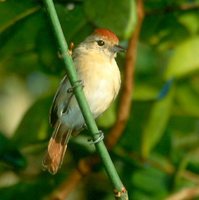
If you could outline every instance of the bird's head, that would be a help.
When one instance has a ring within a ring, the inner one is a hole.
[[[124,51],[124,47],[123,49],[119,44],[119,40],[117,36],[111,31],[107,29],[96,29],[93,33],[84,40],[81,44],[83,46],[88,50],[91,51],[95,51],[110,57],[115,57],[118,52],[123,51]]]

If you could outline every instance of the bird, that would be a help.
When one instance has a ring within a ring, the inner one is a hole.
[[[119,69],[115,59],[119,51],[124,51],[124,48],[119,45],[119,40],[115,33],[108,29],[104,28],[98,28],[74,49],[72,53],[72,57],[79,80],[81,80],[83,84],[83,91],[88,102],[92,114],[95,119],[101,115],[110,105],[115,99],[118,94],[120,88],[121,82],[120,70]],[[47,150],[42,163],[43,169],[48,171],[52,174],[56,174],[62,164],[69,140],[71,135],[80,133],[85,124],[85,122],[75,97],[70,91],[71,89],[71,85],[66,74],[60,83],[60,84],[54,97],[50,112],[49,122],[54,129],[51,137],[49,141]]]

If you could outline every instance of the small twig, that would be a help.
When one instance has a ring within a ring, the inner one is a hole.
[[[92,167],[98,163],[100,161],[98,157],[95,156],[91,157],[90,157],[79,160],[79,163],[76,170],[75,168],[71,173],[70,176],[64,181],[62,183],[58,188],[54,191],[49,199],[52,200],[65,200],[74,189],[79,183],[82,179],[92,171]]]
[[[185,188],[181,190],[167,198],[165,199],[168,200],[186,200],[195,198],[194,199],[196,198],[194,197],[199,197],[199,186],[195,187],[189,188]]]
[[[62,182],[63,183],[59,186],[59,190],[57,190],[53,191],[52,195],[47,199],[51,200],[63,200],[67,199],[65,197],[69,195],[71,190],[73,190],[80,181],[81,179],[82,181],[82,175],[78,170],[74,170],[70,175],[67,180]]]
[[[182,176],[181,174],[182,178],[183,178],[193,182],[193,183],[198,184],[199,184],[199,175],[187,170],[185,170],[183,174],[182,172]]]
[[[126,125],[129,115],[131,109],[132,95],[134,85],[133,83],[134,75],[134,71],[137,53],[137,45],[144,15],[144,11],[143,4],[142,0],[138,0],[137,3],[137,16],[138,18],[137,25],[134,32],[133,33],[131,38],[130,38],[126,56],[126,60],[124,74],[124,78],[121,97],[119,106],[117,120],[109,134],[106,141],[108,149],[109,148],[110,149],[116,144],[118,140],[121,136]]]

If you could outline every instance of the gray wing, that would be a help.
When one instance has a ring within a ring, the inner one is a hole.
[[[53,100],[52,107],[51,105],[49,120],[52,127],[55,127],[55,125],[59,118],[58,113],[58,106],[62,106],[62,108],[61,112],[63,113],[67,112],[69,105],[71,99],[73,95],[72,93],[68,93],[67,90],[70,86],[67,76],[66,75],[60,83],[60,85],[57,90]]]

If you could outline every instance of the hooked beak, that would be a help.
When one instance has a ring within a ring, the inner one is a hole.
[[[115,53],[119,52],[123,52],[127,50],[123,47],[119,45],[115,45],[113,46],[113,50]]]

